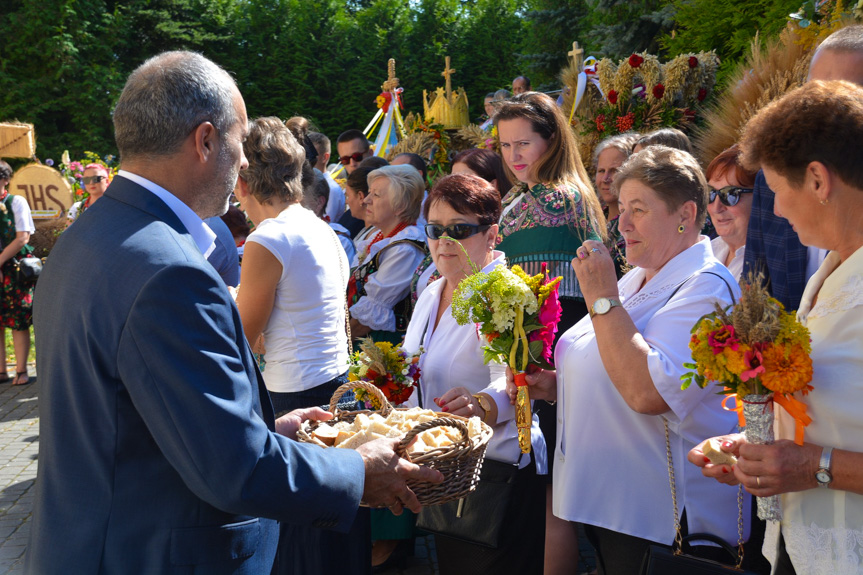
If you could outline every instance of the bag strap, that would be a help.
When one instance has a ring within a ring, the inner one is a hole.
[[[729,294],[731,298],[732,304],[736,304],[736,299],[734,295],[733,291],[730,285],[724,277],[719,274],[709,271],[704,272],[700,272],[706,274],[713,275],[720,278],[726,286],[728,290]],[[666,305],[690,279],[700,274],[697,272],[687,278],[676,287],[671,294],[667,300]]]
[[[348,301],[347,291],[346,289],[344,298],[345,308],[345,326],[348,345],[349,356],[353,356],[352,333],[351,335],[349,308]],[[326,226],[331,230],[331,235],[337,249],[336,254],[337,254],[340,266],[340,274],[343,285],[347,280],[347,276],[345,274],[344,263],[339,250],[344,251],[340,241],[338,240],[337,233],[328,225]]]
[[[682,535],[676,495],[676,490],[668,420],[663,416],[667,457],[668,473],[672,498],[674,523],[676,533],[673,551],[675,555],[681,555],[684,541],[697,540],[707,540],[714,541],[718,539],[724,543],[723,547],[728,548],[728,544],[720,538],[707,534],[696,534],[688,535],[685,539]],[[738,544],[736,569],[741,569],[744,556],[744,542],[743,533],[744,529],[743,516],[743,486],[739,483],[737,500],[738,508]]]
[[[406,244],[411,245],[425,254],[427,253],[426,244],[420,240],[416,240],[405,238],[397,240],[391,242],[379,250],[372,259],[375,263],[375,268],[379,268],[379,258],[383,252],[394,246]]]

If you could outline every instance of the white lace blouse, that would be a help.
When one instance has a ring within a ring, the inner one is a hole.
[[[863,318],[863,249],[859,249],[840,265],[838,254],[831,252],[807,284],[798,315],[811,331],[814,390],[802,399],[813,421],[805,430],[805,441],[819,445],[863,453]],[[863,574],[863,495],[833,489],[816,488],[781,495],[783,517],[781,528],[789,555],[798,574],[817,575],[840,575]],[[794,421],[781,407],[777,412],[775,428],[777,439],[794,439]],[[770,521],[765,539],[764,554],[775,563],[780,525]],[[817,294],[817,303],[811,305]]]

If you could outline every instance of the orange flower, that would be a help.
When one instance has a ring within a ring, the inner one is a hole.
[[[773,344],[765,346],[762,351],[764,372],[761,376],[761,381],[764,386],[774,392],[783,394],[792,393],[801,390],[808,391],[813,372],[811,359],[801,345],[786,346]]]

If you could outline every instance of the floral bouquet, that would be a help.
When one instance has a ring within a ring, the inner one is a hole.
[[[529,277],[518,264],[508,268],[504,265],[498,265],[489,273],[477,272],[462,280],[454,293],[451,313],[458,324],[477,323],[479,332],[486,338],[487,345],[483,347],[485,364],[491,361],[508,364],[513,371],[518,389],[516,415],[520,446],[523,453],[530,453],[531,408],[525,375],[531,366],[551,369],[552,347],[560,316],[561,309],[557,293],[560,277],[549,279],[546,265],[543,264],[541,273]]]
[[[404,403],[412,394],[420,378],[419,357],[423,352],[422,348],[418,353],[408,354],[400,347],[388,342],[375,342],[370,338],[363,338],[360,342],[360,350],[352,354],[348,377],[349,381],[369,381],[379,388],[390,403],[397,405]],[[381,409],[379,400],[361,388],[356,388],[354,392],[357,399],[363,402],[367,408]]]
[[[786,312],[781,303],[770,296],[760,282],[750,277],[750,282],[744,286],[740,300],[734,305],[723,309],[718,306],[716,311],[701,318],[693,328],[690,346],[694,362],[683,366],[694,371],[682,375],[684,390],[694,381],[702,389],[711,381],[718,382],[724,395],[735,398],[741,426],[745,426],[746,440],[757,445],[773,443],[774,403],[783,407],[795,420],[795,442],[803,445],[804,429],[811,421],[804,404],[792,396],[797,392],[806,394],[813,389],[809,384],[813,375],[809,330],[798,321],[793,313]],[[763,520],[781,518],[777,496],[758,498],[758,515]]]

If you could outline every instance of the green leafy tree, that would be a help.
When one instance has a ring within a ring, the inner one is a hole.
[[[799,8],[802,0],[727,0],[720,2],[705,0],[672,0],[671,4],[676,8],[673,31],[661,36],[661,43],[671,57],[686,52],[715,49],[721,61],[720,79],[725,76],[748,51],[752,40],[758,32],[765,38],[778,34],[787,23],[788,15]]]
[[[671,29],[676,8],[666,0],[597,0],[592,4],[591,17],[591,30],[588,37],[590,47],[600,55],[616,59],[624,58],[635,52],[647,51],[653,53],[659,53],[660,45],[658,40],[661,35]]]
[[[571,50],[573,41],[577,41],[584,47],[589,29],[588,6],[585,0],[534,0],[530,3],[531,9],[526,12],[526,35],[523,51],[518,58],[519,62],[531,79],[534,89],[551,90],[561,87],[558,78],[560,70],[567,65],[567,53]]]

